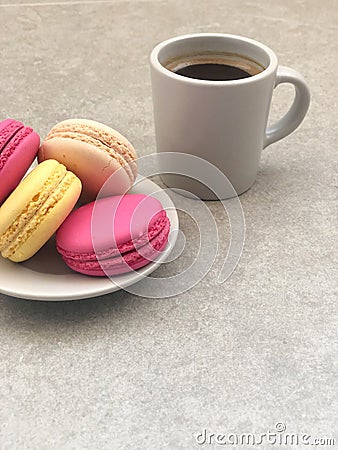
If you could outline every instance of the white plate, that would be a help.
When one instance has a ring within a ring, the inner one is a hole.
[[[136,271],[116,276],[111,279],[104,277],[91,277],[71,271],[65,264],[55,248],[54,238],[50,239],[44,247],[31,259],[22,263],[14,263],[0,256],[0,292],[11,296],[28,299],[44,301],[59,301],[74,300],[98,296],[113,292],[138,282],[151,273],[162,263],[166,260],[174,247],[176,241],[177,233],[171,233],[170,240],[160,258],[156,261]],[[172,230],[178,230],[178,216],[174,205],[169,196],[156,184],[152,181],[139,176],[130,193],[140,193],[154,196],[160,200],[170,220]]]

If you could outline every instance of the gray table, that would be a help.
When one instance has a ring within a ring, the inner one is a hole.
[[[1,67],[0,118],[13,117],[32,125],[43,137],[58,120],[77,116],[91,118],[113,125],[131,140],[141,156],[155,151],[148,59],[148,55],[154,44],[169,37],[190,32],[214,31],[242,34],[264,42],[275,50],[281,63],[302,71],[309,84],[312,94],[312,106],[306,119],[299,131],[264,151],[257,183],[240,198],[246,219],[246,240],[239,266],[225,284],[215,282],[225,255],[226,237],[221,245],[222,253],[206,277],[190,291],[166,300],[141,298],[123,291],[96,299],[62,303],[41,303],[0,296],[1,395],[0,400],[0,449],[179,449],[204,448],[195,440],[199,433],[259,433],[275,430],[276,423],[283,422],[287,432],[327,438],[335,436],[337,420],[337,327],[336,284],[333,272],[337,185],[333,168],[337,147],[338,3],[334,0],[240,1],[217,0],[133,1],[36,2],[29,5],[23,1],[0,0]],[[182,270],[192,262],[198,241],[197,231],[189,235],[191,220],[181,213],[181,229],[188,234],[187,249],[178,261],[160,269],[161,276]],[[283,86],[275,94],[272,117],[279,117],[291,101],[292,91]],[[210,207],[218,225],[225,228],[226,218],[219,204],[212,203]],[[266,442],[256,448],[273,448]]]

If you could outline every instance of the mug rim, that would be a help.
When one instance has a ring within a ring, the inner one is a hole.
[[[157,44],[153,49],[150,55],[150,61],[152,66],[166,76],[178,81],[184,82],[190,84],[216,86],[226,86],[251,83],[268,76],[276,70],[278,65],[278,60],[274,51],[264,44],[256,40],[246,37],[234,34],[220,33],[194,33],[177,36],[167,39]],[[246,78],[231,80],[207,80],[185,77],[175,73],[163,66],[159,60],[159,53],[163,48],[176,42],[196,38],[204,38],[225,38],[243,42],[259,48],[265,52],[269,59],[269,62],[266,68],[259,73]]]

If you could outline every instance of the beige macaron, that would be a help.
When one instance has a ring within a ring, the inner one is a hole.
[[[39,149],[38,158],[40,162],[49,159],[54,159],[63,164],[81,180],[83,189],[82,196],[82,201],[92,201],[99,195],[104,196],[125,194],[131,187],[137,175],[136,152],[131,143],[117,131],[105,125],[95,121],[84,119],[69,119],[56,124],[50,131]]]

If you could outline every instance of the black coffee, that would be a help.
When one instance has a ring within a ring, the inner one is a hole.
[[[200,64],[196,64],[188,65],[177,70],[174,70],[175,73],[182,76],[197,79],[215,81],[223,81],[236,80],[250,77],[253,75],[246,71],[241,68],[225,64],[219,63],[202,63]]]
[[[203,51],[205,52],[183,55],[179,55],[163,62],[165,68],[179,75],[190,78],[211,81],[223,81],[236,80],[250,77],[258,74],[264,70],[264,67],[258,62],[248,57],[239,54],[223,52],[219,52]]]

